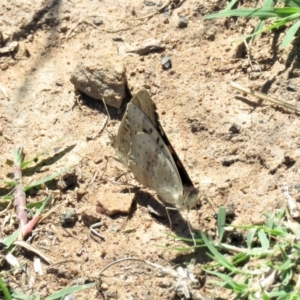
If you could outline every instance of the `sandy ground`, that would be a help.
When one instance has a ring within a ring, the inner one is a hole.
[[[293,112],[243,94],[231,88],[230,82],[235,81],[296,105],[300,98],[298,40],[285,50],[279,51],[276,47],[282,41],[283,33],[265,34],[254,44],[249,45],[251,61],[242,42],[235,42],[241,38],[240,32],[249,33],[255,25],[254,21],[215,20],[203,21],[202,16],[222,9],[223,2],[187,0],[177,8],[169,8],[169,12],[157,13],[151,18],[142,19],[156,9],[140,1],[33,1],[12,0],[0,2],[0,31],[3,36],[2,47],[15,40],[20,44],[14,53],[0,54],[1,179],[6,181],[11,169],[4,162],[12,158],[14,146],[23,146],[27,159],[51,145],[46,156],[52,158],[55,153],[67,148],[65,155],[41,163],[39,167],[28,172],[25,182],[29,183],[67,167],[75,167],[75,182],[65,192],[58,189],[57,180],[28,193],[28,202],[41,201],[50,191],[54,198],[48,209],[56,208],[47,219],[38,225],[30,243],[58,264],[52,267],[42,261],[43,275],[34,274],[33,267],[34,253],[19,247],[15,253],[20,263],[26,264],[31,273],[23,282],[20,276],[11,276],[7,284],[12,288],[19,287],[26,294],[40,293],[41,299],[62,288],[77,283],[91,282],[98,278],[99,271],[113,261],[127,257],[141,258],[167,267],[172,267],[190,262],[191,258],[196,258],[201,294],[210,298],[214,290],[211,279],[201,272],[201,266],[208,260],[203,251],[185,254],[166,248],[186,245],[167,236],[169,225],[162,206],[156,201],[156,193],[140,187],[135,193],[135,204],[129,216],[118,214],[110,218],[96,209],[100,197],[105,197],[108,202],[117,193],[126,192],[126,186],[115,184],[124,182],[124,177],[118,178],[127,169],[111,157],[116,157],[108,136],[117,133],[126,105],[125,99],[121,109],[109,108],[110,119],[102,132],[94,137],[106,122],[107,114],[102,102],[77,93],[70,81],[70,77],[77,64],[88,54],[118,56],[118,49],[123,44],[135,45],[149,38],[161,40],[166,46],[165,51],[142,56],[137,54],[123,55],[129,92],[133,93],[142,88],[146,88],[157,105],[163,127],[195,185],[206,195],[197,209],[190,212],[188,218],[194,231],[199,229],[216,237],[214,211],[221,205],[235,209],[235,217],[232,223],[236,225],[259,224],[264,221],[263,212],[272,212],[286,204],[280,188],[285,184],[291,187],[294,197],[298,198],[297,190],[292,188],[299,182],[300,141],[298,136],[299,116]],[[129,261],[112,267],[107,271],[98,286],[76,294],[76,299],[179,299],[172,287],[174,279],[157,276],[158,271],[140,262]],[[172,217],[172,233],[189,237],[186,213],[173,212]],[[62,226],[61,215],[68,207],[74,208],[78,215],[78,221],[68,226]],[[104,222],[99,230],[106,240],[92,236],[88,227],[98,221]],[[170,56],[173,68],[165,71],[161,66],[162,56]],[[2,236],[6,237],[17,228],[16,224],[2,228]],[[187,28],[178,28],[178,16],[184,16],[188,21]],[[149,212],[148,205],[160,211],[164,215],[158,218]],[[5,216],[15,217],[13,208],[0,217],[2,225]],[[56,145],[50,144],[70,131],[69,136]],[[138,183],[127,174],[128,182],[138,187]],[[226,298],[224,291],[217,289],[216,296]],[[2,260],[1,270],[10,270],[9,266]],[[104,21],[101,25],[94,25],[95,17]],[[2,186],[3,194],[8,191]]]

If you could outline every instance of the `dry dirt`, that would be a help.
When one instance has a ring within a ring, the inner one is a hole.
[[[149,213],[148,206],[157,206],[163,215],[164,210],[155,199],[155,192],[141,188],[135,192],[135,205],[129,217],[125,215],[106,216],[96,208],[100,195],[110,201],[114,194],[124,191],[127,186],[117,185],[125,180],[120,176],[125,170],[124,166],[109,157],[116,157],[108,136],[117,133],[126,105],[126,100],[120,109],[108,108],[111,118],[103,131],[96,135],[106,122],[107,114],[102,102],[76,93],[70,81],[71,74],[78,62],[88,53],[118,55],[118,48],[122,43],[135,44],[150,38],[161,40],[167,46],[163,53],[152,53],[142,56],[135,54],[123,56],[129,90],[132,94],[141,88],[146,88],[156,103],[164,129],[196,186],[200,188],[216,210],[221,205],[233,208],[235,213],[233,225],[258,224],[264,221],[263,212],[273,212],[286,204],[281,189],[285,183],[293,188],[299,183],[300,143],[298,132],[300,121],[296,113],[242,94],[231,88],[230,82],[235,81],[296,105],[299,100],[299,43],[296,39],[288,49],[279,51],[277,47],[282,40],[284,32],[275,32],[262,35],[255,44],[249,44],[251,62],[242,42],[235,42],[253,29],[256,24],[255,20],[203,20],[203,15],[223,9],[224,2],[187,0],[176,8],[170,8],[169,13],[157,13],[151,18],[141,19],[157,8],[145,5],[143,1],[96,1],[42,1],[2,0],[0,4],[0,28],[5,42],[2,46],[16,40],[19,44],[18,50],[9,54],[0,54],[1,179],[6,181],[11,170],[5,163],[6,159],[12,159],[13,147],[22,146],[28,159],[67,133],[72,133],[56,145],[51,145],[47,156],[40,159],[39,167],[28,173],[24,180],[29,183],[67,167],[74,166],[77,175],[75,182],[65,191],[59,191],[56,180],[28,194],[28,202],[40,201],[51,191],[54,199],[47,209],[56,208],[47,218],[37,226],[31,243],[57,264],[51,267],[42,261],[43,275],[34,274],[33,267],[34,254],[20,247],[14,254],[21,264],[26,264],[31,273],[22,281],[20,275],[10,277],[8,284],[11,288],[19,288],[28,295],[39,292],[41,299],[66,286],[94,281],[100,270],[113,261],[127,257],[141,258],[168,267],[175,267],[196,258],[201,295],[211,298],[214,291],[219,299],[229,297],[223,290],[217,289],[211,284],[211,279],[199,271],[207,259],[203,251],[186,254],[157,246],[187,246],[167,236],[169,224],[166,216],[156,217]],[[157,271],[142,263],[129,261],[112,267],[105,272],[99,286],[75,294],[77,299],[180,299],[172,288],[173,278],[157,276]],[[216,237],[214,211],[204,197],[199,207],[189,213],[188,218],[194,231],[199,229]],[[173,212],[173,234],[189,237],[186,213]],[[67,207],[75,208],[79,217],[78,221],[68,226],[62,226],[60,217]],[[100,220],[104,225],[99,229],[105,240],[92,236],[88,226]],[[172,68],[164,71],[161,65],[161,58],[166,55],[172,59]],[[12,233],[18,225],[2,227],[2,238]],[[178,15],[188,18],[187,28],[178,28]],[[67,152],[49,161],[44,159],[67,148]],[[5,216],[15,217],[13,208],[0,216],[2,225]],[[103,20],[103,24],[97,26],[93,23],[95,16]],[[9,266],[2,260],[1,270],[10,270]],[[137,182],[127,176],[130,183],[138,186]],[[297,198],[297,189],[293,189],[293,195]]]

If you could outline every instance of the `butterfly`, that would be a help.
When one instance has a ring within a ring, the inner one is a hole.
[[[140,90],[131,100],[128,104],[119,129],[114,146],[119,159],[133,174],[136,180],[144,186],[155,191],[160,199],[166,204],[175,206],[179,209],[191,209],[199,202],[199,192],[194,186],[188,174],[163,130],[157,113],[155,104],[146,90]]]

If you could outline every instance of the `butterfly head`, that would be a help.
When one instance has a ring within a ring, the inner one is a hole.
[[[183,209],[190,210],[198,204],[200,200],[200,195],[199,190],[194,187],[188,187],[190,188],[185,188],[184,191],[183,195],[179,197],[178,201],[176,205],[179,209]]]

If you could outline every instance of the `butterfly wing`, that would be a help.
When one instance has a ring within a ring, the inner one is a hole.
[[[159,120],[155,105],[146,90],[141,90],[132,98],[131,102],[127,105],[127,109],[123,117],[118,133],[115,146],[117,154],[122,163],[129,167],[138,181],[147,187],[156,191],[162,200],[166,202],[182,208],[192,208],[198,201],[198,191],[194,186],[188,174],[163,130]],[[144,157],[143,165],[136,165],[135,159],[141,162]],[[157,166],[151,166],[150,162],[156,159]],[[150,148],[159,154],[149,153]],[[146,150],[149,156],[145,156]],[[153,173],[148,174],[149,170]],[[139,133],[147,134],[145,136]],[[141,148],[138,149],[136,145]]]
[[[130,150],[130,146],[132,134],[128,125],[127,110],[126,110],[121,122],[117,136],[114,145],[113,145],[120,161],[125,165],[128,166],[128,154]]]
[[[193,188],[194,186],[187,172],[177,154],[171,144],[160,123],[158,114],[157,113],[155,104],[146,90],[139,90],[134,96],[131,101],[131,103],[138,107],[148,118],[154,126],[162,139],[167,146],[170,153],[171,154],[176,165],[182,181],[184,187],[186,187],[189,189]]]
[[[131,101],[131,103],[140,109],[147,117],[153,125],[157,128],[159,127],[159,119],[158,115],[156,111],[156,106],[149,94],[146,90],[139,90],[134,96]]]
[[[182,195],[182,182],[176,167],[174,169],[174,163],[171,156],[165,154],[167,149],[163,149],[148,133],[139,132],[133,138],[129,155],[129,168],[138,182],[151,189],[156,191],[159,197],[165,202],[173,205],[177,205],[177,201]]]

